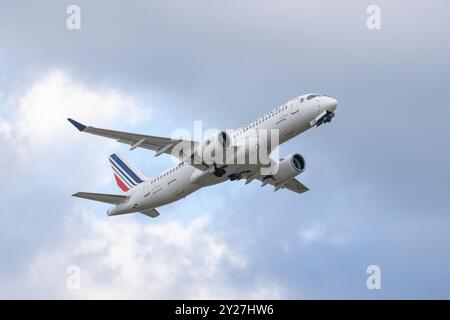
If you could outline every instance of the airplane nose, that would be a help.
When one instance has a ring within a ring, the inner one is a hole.
[[[328,98],[325,104],[328,111],[333,112],[336,110],[338,102],[336,99],[329,97]]]

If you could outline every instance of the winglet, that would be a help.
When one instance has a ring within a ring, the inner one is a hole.
[[[70,118],[66,119],[80,131],[83,131],[88,127]]]

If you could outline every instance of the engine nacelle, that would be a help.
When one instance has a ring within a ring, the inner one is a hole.
[[[306,164],[304,158],[299,154],[291,154],[281,159],[276,163],[271,166],[274,167],[275,173],[271,175],[278,181],[284,181],[295,177],[304,171]]]
[[[226,153],[226,149],[230,148],[231,144],[231,138],[226,132],[222,131],[215,134],[205,139],[198,148],[197,153],[202,159],[206,164],[211,164],[215,163],[220,164],[224,164]]]

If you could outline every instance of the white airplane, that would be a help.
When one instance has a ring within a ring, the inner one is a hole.
[[[264,115],[253,122],[231,132],[219,132],[201,141],[182,140],[116,131],[86,126],[72,119],[68,119],[79,131],[113,139],[129,145],[131,150],[139,147],[156,151],[155,156],[165,153],[176,157],[182,161],[156,177],[148,178],[119,155],[113,154],[109,158],[117,185],[125,194],[117,195],[81,192],[72,195],[77,197],[115,205],[107,211],[108,216],[139,212],[151,217],[158,217],[159,213],[156,208],[179,200],[203,187],[227,181],[246,179],[246,184],[256,179],[262,182],[261,187],[269,184],[274,186],[274,191],[284,188],[300,194],[310,189],[294,178],[305,170],[305,159],[299,154],[291,154],[276,161],[269,157],[252,162],[248,160],[263,147],[268,156],[278,145],[272,145],[273,136],[258,135],[259,132],[275,129],[280,144],[315,126],[330,122],[337,107],[337,100],[327,96],[318,94],[308,94],[295,98]],[[223,162],[215,161],[205,161],[205,150],[214,155],[215,151],[210,152],[211,147],[215,150],[224,151]],[[263,175],[263,170],[268,165],[277,168]],[[246,159],[241,162],[236,159]]]

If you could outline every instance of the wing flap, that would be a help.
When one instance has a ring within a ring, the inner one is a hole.
[[[122,195],[103,194],[97,193],[79,192],[72,195],[72,196],[76,197],[95,201],[112,204],[118,204],[124,202],[128,199],[128,196]]]

